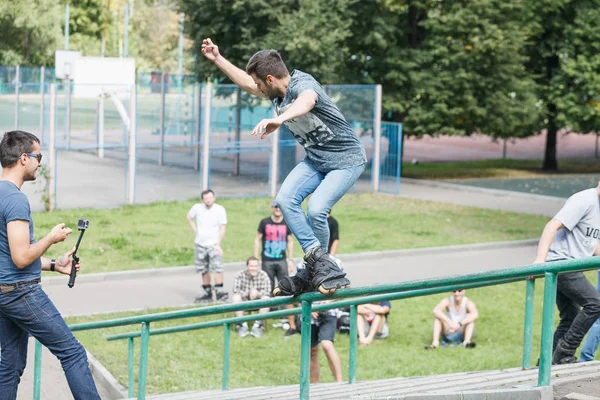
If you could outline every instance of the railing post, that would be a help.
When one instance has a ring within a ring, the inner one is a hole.
[[[222,390],[228,390],[229,365],[230,347],[230,324],[226,323],[224,326],[224,345],[223,368],[223,379]]]
[[[356,383],[356,369],[357,347],[357,305],[355,304],[350,306],[350,329],[349,333],[350,337],[349,368],[349,383],[351,384]]]
[[[311,313],[312,309],[312,304],[308,301],[302,301],[302,317],[301,340],[301,360],[300,383],[300,390],[299,399],[304,400],[309,400],[310,370],[311,323],[312,319]]]
[[[139,378],[138,387],[138,400],[145,400],[146,388],[146,383],[148,364],[148,358],[149,336],[149,329],[150,323],[146,322],[142,322],[141,337],[140,362]]]
[[[545,278],[544,299],[543,308],[541,346],[540,365],[538,375],[538,386],[549,386],[550,384],[553,344],[554,313],[557,285],[557,273],[551,272],[545,272]]]
[[[531,359],[532,337],[533,315],[533,307],[535,280],[533,279],[526,279],[526,293],[525,306],[524,329],[523,354],[523,362],[522,367],[524,370],[531,368]]]
[[[34,391],[33,396],[34,400],[40,400],[41,384],[41,373],[42,351],[42,347],[41,343],[37,340],[35,340],[35,356],[34,363],[35,361],[34,368]]]
[[[129,336],[128,341],[128,397],[133,399],[135,390],[134,375],[134,338]]]

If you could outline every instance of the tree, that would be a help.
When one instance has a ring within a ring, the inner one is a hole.
[[[70,0],[69,15],[69,48],[81,51],[84,56],[94,56],[99,54],[100,50],[102,35],[102,29],[105,24],[107,17],[105,11],[105,0]]]
[[[46,66],[53,64],[55,50],[60,39],[60,31],[61,9],[57,2],[52,0],[22,0],[18,1],[6,0],[0,0],[0,32],[2,32],[2,40],[0,40],[0,64],[9,65],[21,64],[37,66],[42,65]]]
[[[531,21],[531,33],[526,50],[530,60],[526,64],[528,74],[536,77],[537,91],[544,113],[538,122],[540,130],[545,128],[547,136],[543,170],[555,170],[559,167],[556,156],[557,134],[560,129],[585,133],[597,130],[600,122],[600,79],[599,34],[596,23],[600,17],[600,0],[552,0],[536,1],[530,0],[530,6],[536,18]]]

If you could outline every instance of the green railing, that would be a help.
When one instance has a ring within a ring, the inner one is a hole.
[[[378,285],[369,287],[352,288],[341,290],[332,296],[324,296],[318,293],[308,293],[295,297],[284,297],[160,313],[95,322],[70,325],[73,331],[105,328],[136,324],[141,324],[141,331],[110,336],[108,340],[128,339],[129,343],[128,369],[129,373],[129,395],[133,397],[134,384],[133,375],[133,337],[141,337],[140,350],[140,362],[138,384],[138,399],[145,399],[147,378],[149,335],[164,334],[224,325],[223,390],[228,389],[229,363],[229,347],[230,325],[234,323],[301,313],[303,318],[301,332],[300,399],[309,399],[309,376],[311,312],[347,306],[351,307],[349,382],[353,384],[356,380],[356,305],[385,300],[393,300],[447,292],[459,288],[473,288],[501,284],[523,280],[530,276],[544,276],[545,282],[542,322],[541,351],[538,378],[538,386],[548,386],[550,381],[557,274],[563,272],[583,271],[600,268],[600,257],[591,257],[583,259],[548,263],[456,276]],[[227,313],[246,310],[286,305],[301,302],[301,307],[297,308],[272,312],[262,315],[247,316],[158,329],[150,332],[150,323],[165,320]],[[523,368],[530,368],[532,338],[534,281],[527,279],[524,326]],[[34,381],[34,399],[39,399],[40,362],[42,358],[37,355],[42,346],[36,346],[36,361]],[[328,299],[344,299],[358,296],[363,297],[312,306],[312,302]]]

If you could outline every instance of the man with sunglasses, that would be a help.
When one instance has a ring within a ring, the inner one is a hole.
[[[546,224],[539,241],[535,264],[554,261],[575,259],[600,255],[600,181],[595,188],[587,189],[574,194],[566,202],[559,212]],[[557,289],[556,302],[560,316],[560,320],[554,334],[553,343],[553,364],[564,364],[576,362],[575,353],[588,331],[600,316],[600,294],[582,272],[559,273],[557,280]]]
[[[461,344],[466,348],[473,348],[476,344],[472,340],[475,328],[475,320],[478,319],[478,311],[473,301],[466,297],[464,288],[452,291],[452,296],[442,299],[436,306],[433,311],[435,318],[433,328],[433,339],[431,344],[425,347],[425,349],[435,349],[439,347],[441,336],[446,343],[453,344]]]
[[[0,181],[0,367],[0,400],[12,400],[16,398],[18,385],[26,365],[28,337],[33,336],[46,347],[60,360],[74,399],[100,399],[88,365],[86,351],[73,335],[56,308],[40,286],[41,270],[47,270],[69,275],[72,267],[71,258],[75,247],[56,260],[42,257],[49,247],[66,239],[72,231],[62,223],[56,226],[44,237],[37,242],[34,238],[34,228],[28,198],[20,191],[24,182],[35,180],[42,159],[39,139],[31,133],[20,131],[12,131],[4,134],[0,146],[0,163],[3,169]]]

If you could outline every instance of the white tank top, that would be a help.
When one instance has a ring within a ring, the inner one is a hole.
[[[466,306],[468,300],[466,296],[463,297],[460,305],[458,311],[456,309],[456,304],[453,296],[449,297],[450,302],[449,311],[447,315],[452,321],[458,323],[465,319],[467,313]]]

